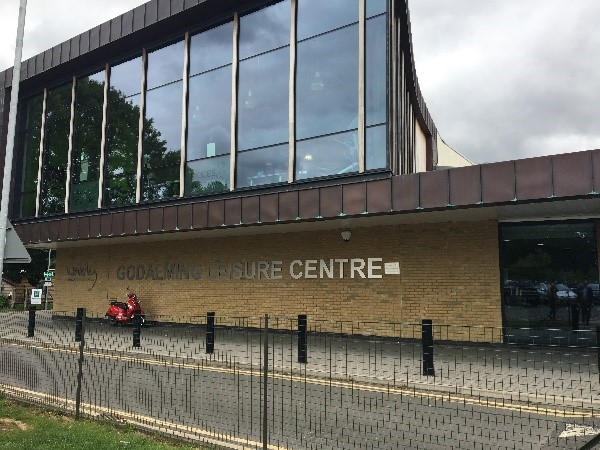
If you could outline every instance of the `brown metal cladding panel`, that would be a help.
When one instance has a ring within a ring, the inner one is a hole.
[[[29,71],[28,69],[28,74],[30,77],[36,74],[41,73],[44,69],[44,53],[42,53],[35,56],[35,68],[34,72]],[[31,69],[31,67],[28,68]]]
[[[560,197],[582,195],[588,195],[593,189],[592,155],[590,151],[558,155],[552,157],[554,192],[555,196]]]
[[[100,236],[100,225],[101,219],[99,215],[95,215],[90,217],[90,219],[89,234],[90,238],[95,238],[99,236]]]
[[[81,34],[70,39],[70,58],[73,59],[80,55],[80,53],[79,46],[80,48]]]
[[[143,28],[144,24],[145,7],[146,6],[142,5],[138,7],[136,7],[133,11],[133,27],[132,31],[137,31]]]
[[[100,44],[100,26],[96,26],[89,31],[89,36],[90,45],[89,43],[90,51],[99,48]]]
[[[40,234],[39,236],[40,242],[48,242],[49,240],[49,230],[48,223],[44,222],[40,224]]]
[[[552,184],[552,168],[551,157],[540,157],[515,161],[516,179],[516,196],[517,200],[525,200],[547,198],[551,197],[553,193]]]
[[[358,183],[354,184],[343,185],[342,190],[343,201],[342,208],[344,214],[351,215],[363,214],[367,209],[367,192],[366,183]]]
[[[30,225],[31,234],[30,237],[30,242],[33,243],[39,243],[40,241],[40,237],[41,225],[39,222],[35,222]]]
[[[48,237],[49,241],[53,242],[57,242],[58,241],[59,231],[59,226],[60,220],[54,220],[47,223],[48,233]]]
[[[208,202],[208,227],[221,227],[224,223],[224,213],[225,215],[224,206],[224,202],[225,201],[221,200],[214,201]]]
[[[167,18],[171,15],[170,6],[171,1],[169,0],[158,0],[157,13],[157,17],[159,21]]]
[[[137,215],[135,211],[127,211],[124,213],[123,226],[123,233],[127,235],[136,235]]]
[[[205,201],[201,203],[197,203],[193,204],[192,211],[192,223],[193,229],[202,229],[207,227],[208,223],[208,205]]]
[[[149,210],[147,209],[142,209],[137,211],[136,223],[136,227],[137,233],[144,234],[149,232],[150,225]]]
[[[111,236],[112,234],[112,218],[110,213],[104,213],[104,214],[100,216],[100,233],[102,237]]]
[[[52,60],[51,64],[53,68],[54,67],[60,65],[61,61],[61,49],[62,49],[61,45],[58,45],[52,48]]]
[[[482,201],[484,204],[505,202],[512,201],[515,197],[515,169],[513,160],[512,161],[502,162],[490,164],[485,164],[481,166],[481,183]]]
[[[100,46],[107,45],[110,41],[111,29],[111,25],[110,21],[109,21],[100,25]]]
[[[395,176],[392,179],[392,209],[395,211],[413,211],[419,207],[419,178],[418,174],[409,174],[411,175]]]
[[[0,89],[3,89],[5,86],[5,82],[7,71],[3,71],[1,72],[0,73]]]
[[[279,198],[278,202],[279,206],[279,210],[278,214],[279,220],[286,221],[291,221],[295,220],[298,216],[298,193],[296,190],[291,192],[284,192],[279,194]]]
[[[225,210],[224,223],[229,226],[232,225],[236,225],[241,223],[241,201],[240,197],[235,199],[229,199],[225,200]]]
[[[70,41],[66,41],[61,44],[61,58],[60,63],[64,63],[70,60],[70,51],[71,41],[69,40]]]
[[[111,234],[114,236],[119,236],[123,234],[124,232],[124,213],[122,212],[111,213],[112,219],[112,225]]]
[[[149,230],[152,232],[159,232],[163,230],[163,215],[164,213],[163,208],[157,208],[150,209],[149,214]]]
[[[26,245],[30,243],[30,227],[29,223],[24,225],[13,225],[13,228],[23,243],[24,244]]]
[[[298,192],[299,198],[298,202],[299,204],[299,217],[303,219],[310,219],[315,218],[319,216],[319,189],[309,189],[307,190],[303,190]]]
[[[30,66],[33,66],[33,71],[35,68],[35,58],[31,60],[29,60],[34,62],[28,62],[24,64],[22,64],[21,69],[21,80],[28,78],[28,74],[29,72]],[[10,87],[11,83],[12,82],[8,81],[7,82],[7,83]]]
[[[391,179],[387,179],[385,180],[380,180],[368,182],[366,186],[367,192],[367,206],[366,210],[370,213],[377,213],[388,212],[392,210],[392,200]]]
[[[177,212],[178,218],[178,229],[183,230],[192,229],[192,205],[187,204],[178,206],[178,214]]]
[[[147,26],[153,24],[157,22],[158,14],[157,10],[158,6],[158,0],[151,0],[151,1],[145,4],[145,26]]]
[[[53,59],[52,53],[52,49],[49,49],[44,52],[44,71],[49,70],[52,66],[52,57]]]
[[[448,170],[439,170],[441,171],[424,172],[419,174],[420,180],[420,206],[425,209],[446,207],[449,203],[448,180]]]
[[[184,8],[187,9],[191,8],[199,4],[199,0],[184,0]]]
[[[116,40],[120,38],[122,35],[122,20],[125,16],[119,16],[109,21],[110,34],[109,38],[111,42]]]
[[[178,210],[177,212],[178,206],[170,206],[164,208],[163,226],[163,230],[168,231],[175,231],[177,228],[177,216]]]
[[[594,187],[593,191],[600,194],[600,150],[593,150],[592,153],[592,157],[593,163],[592,161],[593,171]],[[600,238],[599,241],[600,243]]]
[[[68,219],[68,239],[72,240],[76,240],[79,239],[79,220],[77,217],[73,217]]]
[[[82,55],[88,52],[89,52],[90,46],[90,40],[89,31],[81,34],[80,33],[79,48],[79,55]]]
[[[319,192],[320,216],[325,217],[335,217],[341,215],[343,211],[342,199],[342,186],[334,186],[330,187],[319,188]]]
[[[278,194],[269,194],[267,195],[261,195],[260,198],[260,219],[259,219],[261,223],[272,223],[277,221],[278,207]]]
[[[450,204],[455,205],[473,205],[481,202],[481,187],[480,166],[469,166],[449,170],[450,182]]]
[[[86,239],[90,237],[90,219],[88,216],[84,216],[79,218],[79,239]]]
[[[129,11],[124,14],[123,13],[121,24],[121,36],[128,35],[126,34],[131,34],[133,31],[133,21],[134,15],[133,11]]]
[[[251,197],[246,197],[242,198],[242,223],[247,224],[254,224],[259,222],[260,217],[260,213],[259,209],[260,205],[260,201],[258,196],[253,196]]]
[[[69,238],[69,226],[68,219],[64,219],[59,222],[59,227],[58,240],[63,241],[68,240]]]
[[[172,0],[171,3],[171,15],[174,15],[183,11],[184,9],[184,0]]]

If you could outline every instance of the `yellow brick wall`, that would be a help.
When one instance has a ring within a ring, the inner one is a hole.
[[[484,328],[469,331],[482,336],[470,339],[498,340],[501,315],[497,223],[492,221],[389,226],[353,229],[350,243],[341,239],[340,230],[318,231],[119,245],[108,245],[61,249],[57,250],[55,284],[56,288],[54,308],[57,312],[72,314],[77,307],[86,307],[90,316],[103,316],[110,299],[123,299],[126,287],[136,292],[148,316],[164,320],[202,322],[207,311],[214,311],[219,318],[268,315],[280,318],[308,314],[310,325],[328,331],[420,336],[420,321],[426,318],[434,321],[440,337],[467,338],[467,331],[456,325],[473,325],[495,328],[493,332]],[[252,280],[178,280],[119,280],[117,267],[154,264],[162,269],[164,262],[192,265],[197,262],[202,266],[208,263],[282,260],[282,279]],[[343,279],[292,279],[287,271],[292,260],[325,259],[332,258],[382,258],[384,262],[400,262],[401,275],[385,275],[380,279],[350,278],[348,269]],[[281,319],[281,326],[289,326],[289,320]],[[386,322],[382,326],[371,322]]]

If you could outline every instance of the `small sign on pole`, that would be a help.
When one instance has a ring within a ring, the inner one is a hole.
[[[41,289],[32,289],[31,296],[31,304],[34,305],[41,305],[42,298],[42,294],[43,290]]]

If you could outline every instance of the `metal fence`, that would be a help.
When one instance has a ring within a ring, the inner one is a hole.
[[[100,320],[60,316],[50,311],[35,312],[35,327],[31,327],[30,312],[0,312],[0,391],[7,395],[85,416],[117,421],[187,440],[231,448],[308,449],[575,449],[582,448],[600,432],[600,358],[597,330],[511,330],[486,327],[455,327],[424,323],[338,323],[312,322],[309,317],[190,317],[187,323],[171,323],[171,318],[159,317],[136,332],[135,326],[112,327]],[[449,336],[463,336],[463,340],[449,340]]]

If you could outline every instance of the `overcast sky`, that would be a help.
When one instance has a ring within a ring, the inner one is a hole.
[[[417,74],[427,104],[440,133],[448,144],[476,163],[488,162],[600,148],[600,33],[596,30],[600,21],[600,0],[413,0],[409,0]],[[144,3],[140,0],[28,0],[24,60],[102,22]],[[19,0],[0,0],[0,39],[4,43],[0,48],[0,70],[12,66]]]

